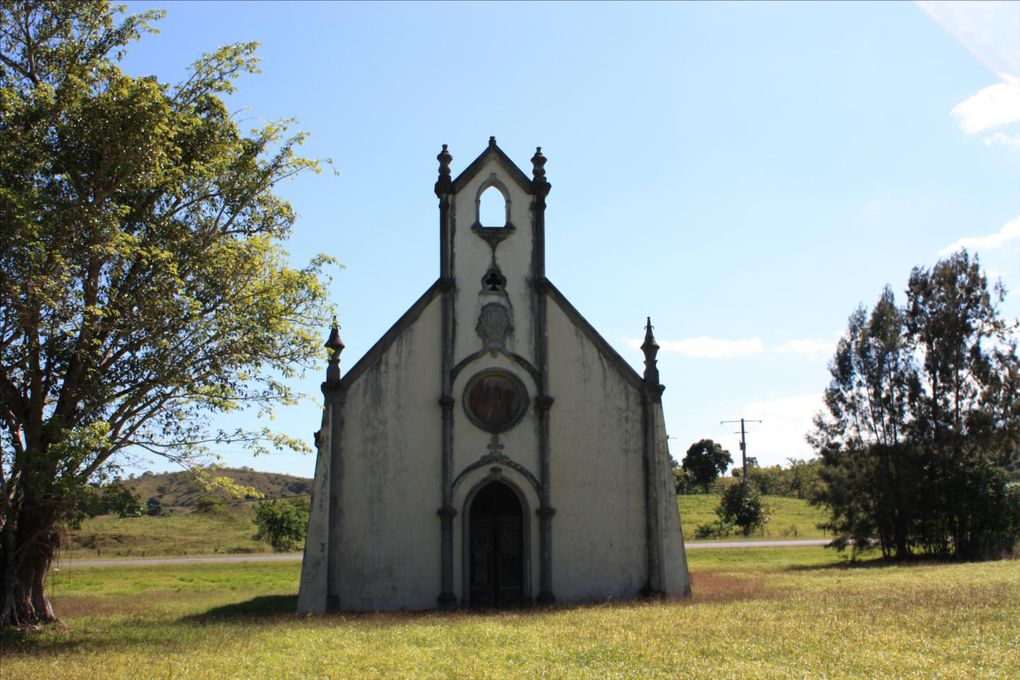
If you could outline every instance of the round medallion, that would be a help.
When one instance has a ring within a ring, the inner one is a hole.
[[[507,430],[517,423],[523,416],[527,410],[529,399],[527,389],[521,380],[511,372],[501,369],[488,369],[473,376],[468,382],[465,388],[463,402],[465,411],[471,421],[484,430],[495,433]]]

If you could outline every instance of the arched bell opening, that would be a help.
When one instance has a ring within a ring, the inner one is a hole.
[[[509,221],[508,208],[508,200],[496,186],[489,186],[478,198],[478,224],[483,227],[492,228],[503,228]]]
[[[475,197],[475,220],[473,228],[487,230],[514,230],[511,221],[511,197],[509,189],[493,173],[487,180],[480,185]]]

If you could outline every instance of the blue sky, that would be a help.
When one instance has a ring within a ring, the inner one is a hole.
[[[722,420],[744,417],[765,421],[749,429],[748,452],[765,465],[813,455],[803,438],[828,380],[827,363],[854,307],[875,302],[887,282],[901,296],[912,266],[930,266],[961,243],[978,253],[987,271],[1020,290],[1020,22],[1020,3],[864,3],[860,4],[614,3],[203,3],[130,3],[129,12],[157,6],[168,10],[157,35],[144,37],[123,61],[126,71],[176,83],[200,54],[232,42],[259,40],[262,74],[243,78],[229,104],[246,128],[289,117],[310,134],[303,153],[332,160],[340,174],[305,175],[280,187],[300,216],[288,248],[296,265],[323,251],[346,265],[334,273],[332,297],[341,315],[344,367],[350,367],[432,282],[438,273],[438,212],[433,190],[440,144],[450,144],[455,175],[483,150],[490,135],[525,170],[536,145],[548,156],[547,269],[549,277],[635,368],[645,316],[651,316],[659,343],[667,425],[675,458],[700,437],[712,437],[738,455],[737,436]],[[277,414],[272,427],[309,440],[320,420],[317,370],[295,385],[312,398]],[[283,454],[255,459],[241,449],[224,449],[223,463],[312,476],[314,456]],[[1003,315],[1020,317],[1020,295],[1010,294]]]

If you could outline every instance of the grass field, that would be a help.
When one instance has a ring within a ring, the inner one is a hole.
[[[147,516],[128,518],[105,515],[85,520],[79,529],[69,532],[60,555],[65,559],[107,557],[137,557],[179,555],[234,554],[270,552],[270,546],[253,538],[256,531],[249,506],[239,506],[223,512],[179,514],[157,517]]]
[[[4,640],[0,669],[4,678],[593,678],[915,677],[920,678],[1015,678],[1020,661],[1020,562],[849,566],[830,551],[819,548],[704,550],[689,554],[696,595],[688,602],[606,603],[576,607],[491,614],[398,613],[301,617],[293,614],[299,567],[296,563],[157,567],[72,568],[54,573],[50,588],[65,625]]]
[[[136,557],[182,555],[262,553],[271,551],[266,543],[254,540],[255,527],[251,519],[251,503],[231,505],[225,512],[178,514],[160,517],[119,518],[107,515],[85,520],[79,529],[69,532],[61,552],[61,559],[108,557]],[[822,538],[826,535],[814,526],[824,518],[823,512],[800,499],[767,496],[766,500],[773,509],[774,516],[763,535],[751,538]],[[678,499],[686,539],[692,540],[697,526],[717,519],[714,511],[719,502],[717,495],[685,495]]]
[[[824,510],[811,506],[806,500],[776,496],[763,496],[763,500],[772,509],[772,518],[762,533],[751,538],[828,538],[827,534],[816,526],[826,519]],[[678,496],[680,510],[685,539],[692,540],[699,525],[716,521],[718,517],[715,512],[719,502],[719,494],[693,494]]]

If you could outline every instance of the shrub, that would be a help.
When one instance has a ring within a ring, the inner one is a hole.
[[[206,514],[221,513],[226,510],[226,503],[224,499],[216,496],[206,496],[198,500],[196,507],[196,512]]]
[[[713,522],[698,525],[695,530],[695,538],[699,539],[723,538],[733,535],[734,525],[721,519]]]
[[[106,513],[117,514],[120,518],[133,517],[138,517],[142,515],[142,511],[139,498],[124,486],[115,483],[103,487],[100,498],[101,506]]]
[[[147,515],[152,516],[160,516],[166,513],[161,500],[157,497],[150,497],[147,502]]]
[[[716,511],[722,522],[740,527],[744,536],[748,536],[756,530],[762,530],[771,517],[770,509],[763,501],[757,488],[753,485],[734,484],[727,488],[723,494],[719,506]]]
[[[304,542],[309,516],[308,501],[299,499],[288,501],[272,500],[256,504],[254,512],[254,520],[258,528],[256,539],[267,541],[277,553],[293,550]]]

